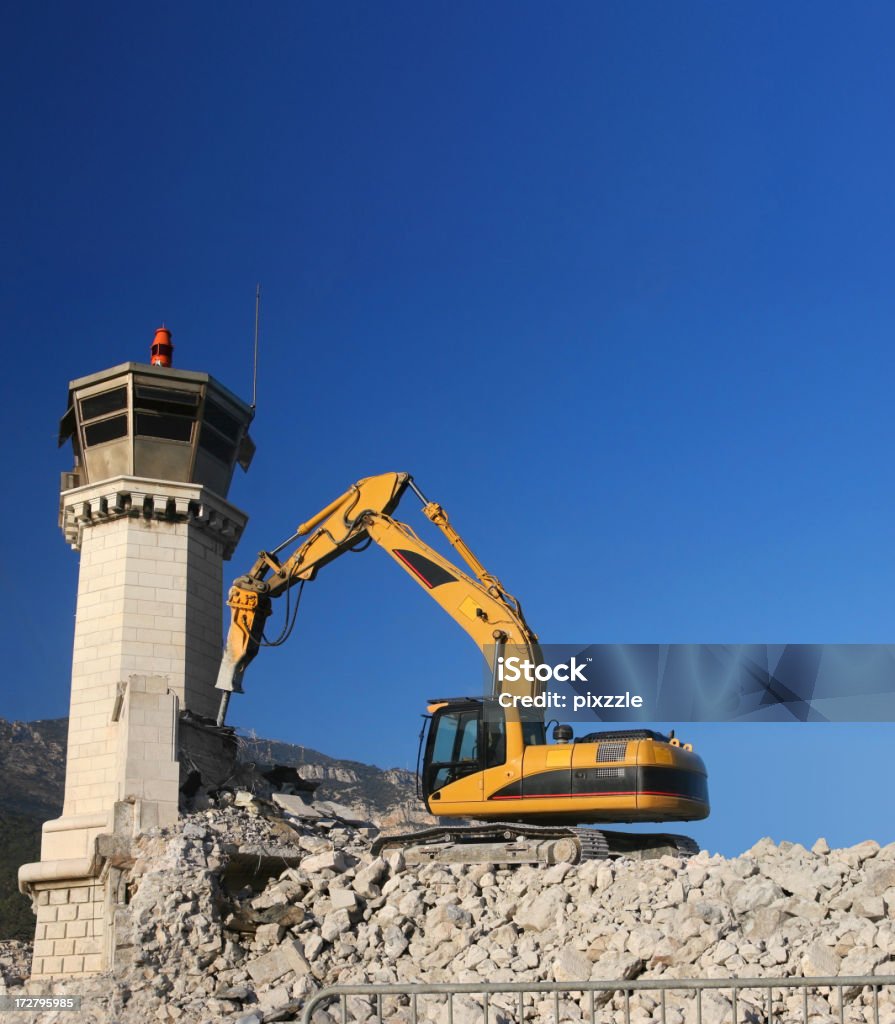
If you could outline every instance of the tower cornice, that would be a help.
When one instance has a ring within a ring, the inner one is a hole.
[[[73,549],[80,550],[84,530],[116,519],[135,518],[158,522],[187,523],[196,528],[216,534],[222,543],[224,559],[230,559],[248,520],[248,515],[206,487],[198,484],[124,476],[120,476],[62,491],[60,498],[59,524],[67,541]]]

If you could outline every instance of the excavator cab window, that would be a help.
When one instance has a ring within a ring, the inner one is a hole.
[[[464,708],[446,708],[435,713],[430,727],[423,773],[424,796],[432,793],[457,780],[480,770],[482,766],[482,720],[481,706],[468,706]]]
[[[502,714],[498,715],[485,714],[483,721],[483,729],[485,737],[485,767],[489,768],[504,764],[506,760],[506,727],[505,720]]]
[[[526,746],[541,746],[546,744],[546,725],[542,713],[535,709],[520,709],[520,716],[523,732],[523,741]]]

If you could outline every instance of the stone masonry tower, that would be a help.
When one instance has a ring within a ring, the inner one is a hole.
[[[61,423],[60,445],[70,438],[74,452],[74,471],[63,474],[59,522],[67,541],[80,555],[63,816],[43,825],[41,861],[20,868],[19,887],[31,895],[37,916],[33,979],[104,970],[115,955],[113,928],[123,851],[136,833],[177,819],[180,781],[179,734],[183,719],[214,718],[220,695],[214,688],[222,647],[222,561],[230,558],[245,525],[246,515],[225,500],[236,464],[247,470],[255,448],[247,432],[254,411],[207,374],[171,368],[171,332],[160,328],[152,345],[152,364],[126,363],[70,383],[69,407]]]

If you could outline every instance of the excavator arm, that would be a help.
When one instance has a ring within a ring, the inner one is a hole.
[[[482,651],[493,671],[498,652],[507,646],[526,652],[537,661],[537,638],[525,621],[519,602],[503,588],[499,580],[485,569],[452,526],[442,506],[427,501],[407,473],[389,473],[363,479],[299,527],[292,536],[272,552],[261,552],[249,573],[237,579],[229,592],[230,626],[216,686],[223,691],[218,723],[223,724],[230,692],[242,692],[242,676],[263,642],[264,623],[271,611],[271,601],[300,582],[313,580],[319,569],[344,553],[374,541],[465,630]],[[408,486],[421,499],[425,516],[438,526],[475,575],[469,575],[422,541],[409,526],[390,517]],[[295,550],[282,563],[276,555],[298,541]]]

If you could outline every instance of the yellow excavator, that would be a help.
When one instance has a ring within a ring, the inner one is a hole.
[[[654,731],[638,728],[590,733],[575,742],[570,727],[559,724],[548,744],[543,710],[536,706],[543,690],[535,672],[499,672],[512,655],[536,667],[543,663],[537,637],[526,622],[519,602],[489,573],[458,534],[440,505],[427,500],[408,473],[388,473],[362,479],[306,522],[272,552],[261,552],[249,573],[236,579],[228,595],[231,622],[217,682],[223,692],[217,724],[223,725],[231,692],[241,692],[244,672],[264,641],[263,630],[273,599],[312,579],[323,566],[346,552],[375,542],[478,644],[493,674],[490,694],[430,699],[421,745],[420,793],[430,813],[446,822],[406,834],[379,838],[376,849],[401,848],[409,862],[430,860],[551,863],[614,856],[690,855],[699,849],[689,837],[675,835],[627,833],[578,827],[604,823],[689,821],[707,817],[709,809],[705,766],[689,745]],[[424,515],[438,527],[472,572],[463,571],[419,538],[409,526],[391,517],[408,487],[421,500]],[[291,546],[295,549],[281,561],[277,556]]]

